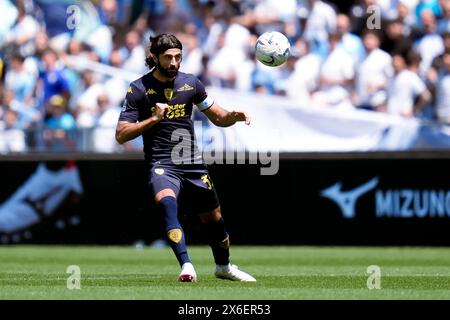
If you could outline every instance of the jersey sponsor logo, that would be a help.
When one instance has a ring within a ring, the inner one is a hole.
[[[126,111],[127,107],[127,99],[125,99],[121,110],[122,112]]]
[[[173,242],[176,244],[177,244],[181,241],[182,237],[182,233],[180,229],[172,229],[167,232],[167,234],[168,238]]]
[[[157,94],[157,92],[153,89],[151,88],[147,90],[146,94],[149,95]]]
[[[164,90],[164,94],[167,100],[169,101],[173,98],[173,94],[174,92],[172,88],[167,88],[165,89]]]
[[[201,176],[201,180],[206,184],[209,190],[213,189],[212,188],[212,183],[210,178],[208,174],[205,174]]]
[[[186,112],[185,108],[186,104],[177,104],[173,105],[170,105],[169,108],[166,113],[165,117],[168,119],[170,119],[182,117],[186,116]],[[152,113],[154,113],[156,109],[156,107],[152,107],[151,110]]]
[[[159,175],[163,175],[165,171],[163,170],[165,169],[160,168],[156,168],[155,171],[155,173]]]
[[[132,94],[133,92],[132,87],[129,87],[127,91],[128,93]]]
[[[182,117],[186,116],[185,104],[176,104],[170,106],[166,114],[166,118],[170,119]]]
[[[191,86],[187,84],[184,84],[183,86],[177,89],[177,92],[181,92],[193,90],[194,88]]]

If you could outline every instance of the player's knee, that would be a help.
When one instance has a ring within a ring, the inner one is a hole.
[[[183,233],[181,229],[179,228],[172,228],[166,232],[167,237],[172,243],[177,244],[181,242],[183,235]]]
[[[202,223],[206,223],[215,222],[219,221],[222,217],[221,212],[219,207],[207,213],[201,214],[199,216]]]
[[[174,191],[171,189],[166,189],[159,191],[155,196],[155,202],[159,204],[161,200],[165,198],[166,197],[172,197],[176,199],[176,195]]]

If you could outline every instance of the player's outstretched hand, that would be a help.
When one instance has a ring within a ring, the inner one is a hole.
[[[154,111],[154,115],[160,119],[160,120],[163,119],[167,111],[170,106],[168,104],[164,103],[156,103],[156,107]]]
[[[245,121],[246,126],[247,125],[250,125],[251,119],[249,115],[247,113],[239,111],[233,111],[232,113],[234,118],[236,122],[241,121]]]

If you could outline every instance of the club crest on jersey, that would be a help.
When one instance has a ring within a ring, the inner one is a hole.
[[[183,86],[177,89],[177,92],[189,91],[194,89],[193,87],[187,84],[184,84]]]
[[[155,171],[155,173],[159,175],[163,175],[164,173],[164,169],[160,168],[156,168]]]
[[[167,88],[165,89],[164,90],[164,94],[167,100],[170,101],[173,97],[173,93],[174,93],[172,88]]]

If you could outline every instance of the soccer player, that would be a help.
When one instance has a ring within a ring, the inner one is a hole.
[[[217,126],[226,127],[242,121],[249,125],[251,119],[246,113],[238,111],[226,111],[208,96],[202,83],[193,75],[179,72],[180,64],[182,60],[182,43],[172,34],[162,34],[151,38],[150,54],[146,61],[151,71],[132,83],[129,87],[116,130],[116,140],[122,144],[141,135],[143,135],[145,160],[148,168],[150,191],[164,219],[165,233],[181,267],[178,282],[195,282],[197,277],[195,270],[187,251],[184,232],[178,218],[178,199],[181,191],[192,201],[207,234],[216,265],[215,274],[217,278],[239,281],[256,281],[253,277],[230,264],[229,255],[229,236],[226,230],[216,192],[201,154],[194,143],[194,129],[191,117],[194,105],[200,110]]]

